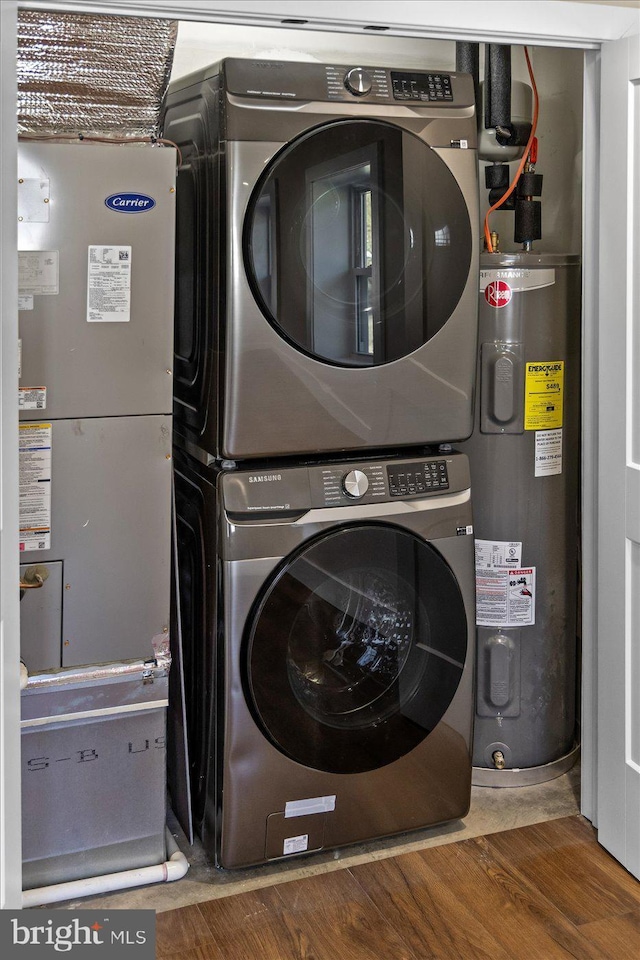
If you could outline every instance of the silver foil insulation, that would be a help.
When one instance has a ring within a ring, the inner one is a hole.
[[[108,15],[76,14],[21,10],[18,19],[18,102],[17,117],[19,134],[57,135],[158,136],[160,112],[170,77],[177,32],[177,21]]]

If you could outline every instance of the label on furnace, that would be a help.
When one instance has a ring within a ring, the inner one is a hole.
[[[46,409],[46,399],[47,387],[19,387],[18,402],[19,410],[42,410]]]
[[[88,249],[87,309],[86,322],[130,322],[131,282],[131,246],[92,245]]]
[[[52,427],[50,423],[19,424],[19,507],[20,551],[51,549],[51,473]]]

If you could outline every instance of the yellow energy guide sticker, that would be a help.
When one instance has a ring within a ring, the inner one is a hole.
[[[541,430],[561,428],[563,424],[564,361],[531,361],[526,363],[525,390],[525,407],[524,426],[525,430]]]

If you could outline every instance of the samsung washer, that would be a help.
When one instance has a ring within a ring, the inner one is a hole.
[[[177,254],[175,392],[177,429],[216,459],[245,459],[339,451],[382,449],[463,439],[471,433],[478,290],[478,187],[473,83],[469,75],[437,71],[230,59],[171,86],[164,118],[164,136],[179,144],[182,155],[177,188]]]
[[[462,454],[428,455],[424,451],[412,457],[221,471],[177,453],[176,492],[187,728],[194,821],[210,858],[223,867],[237,867],[395,834],[464,817],[470,801],[473,700],[474,556],[467,458]]]

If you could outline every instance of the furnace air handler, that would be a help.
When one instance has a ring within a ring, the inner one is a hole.
[[[27,889],[160,863],[165,859],[164,796],[170,578],[171,442],[175,188],[176,150],[150,146],[31,141],[19,143],[18,193],[20,378],[19,382],[21,655],[29,675],[22,697],[23,878]]]
[[[473,756],[475,783],[494,786],[541,782],[563,773],[575,761],[576,689],[576,622],[578,567],[578,509],[580,370],[579,347],[580,313],[580,272],[579,257],[531,253],[483,254],[480,277],[478,388],[473,436],[459,447],[469,456],[474,493],[474,521],[476,545],[477,633],[477,707]]]

